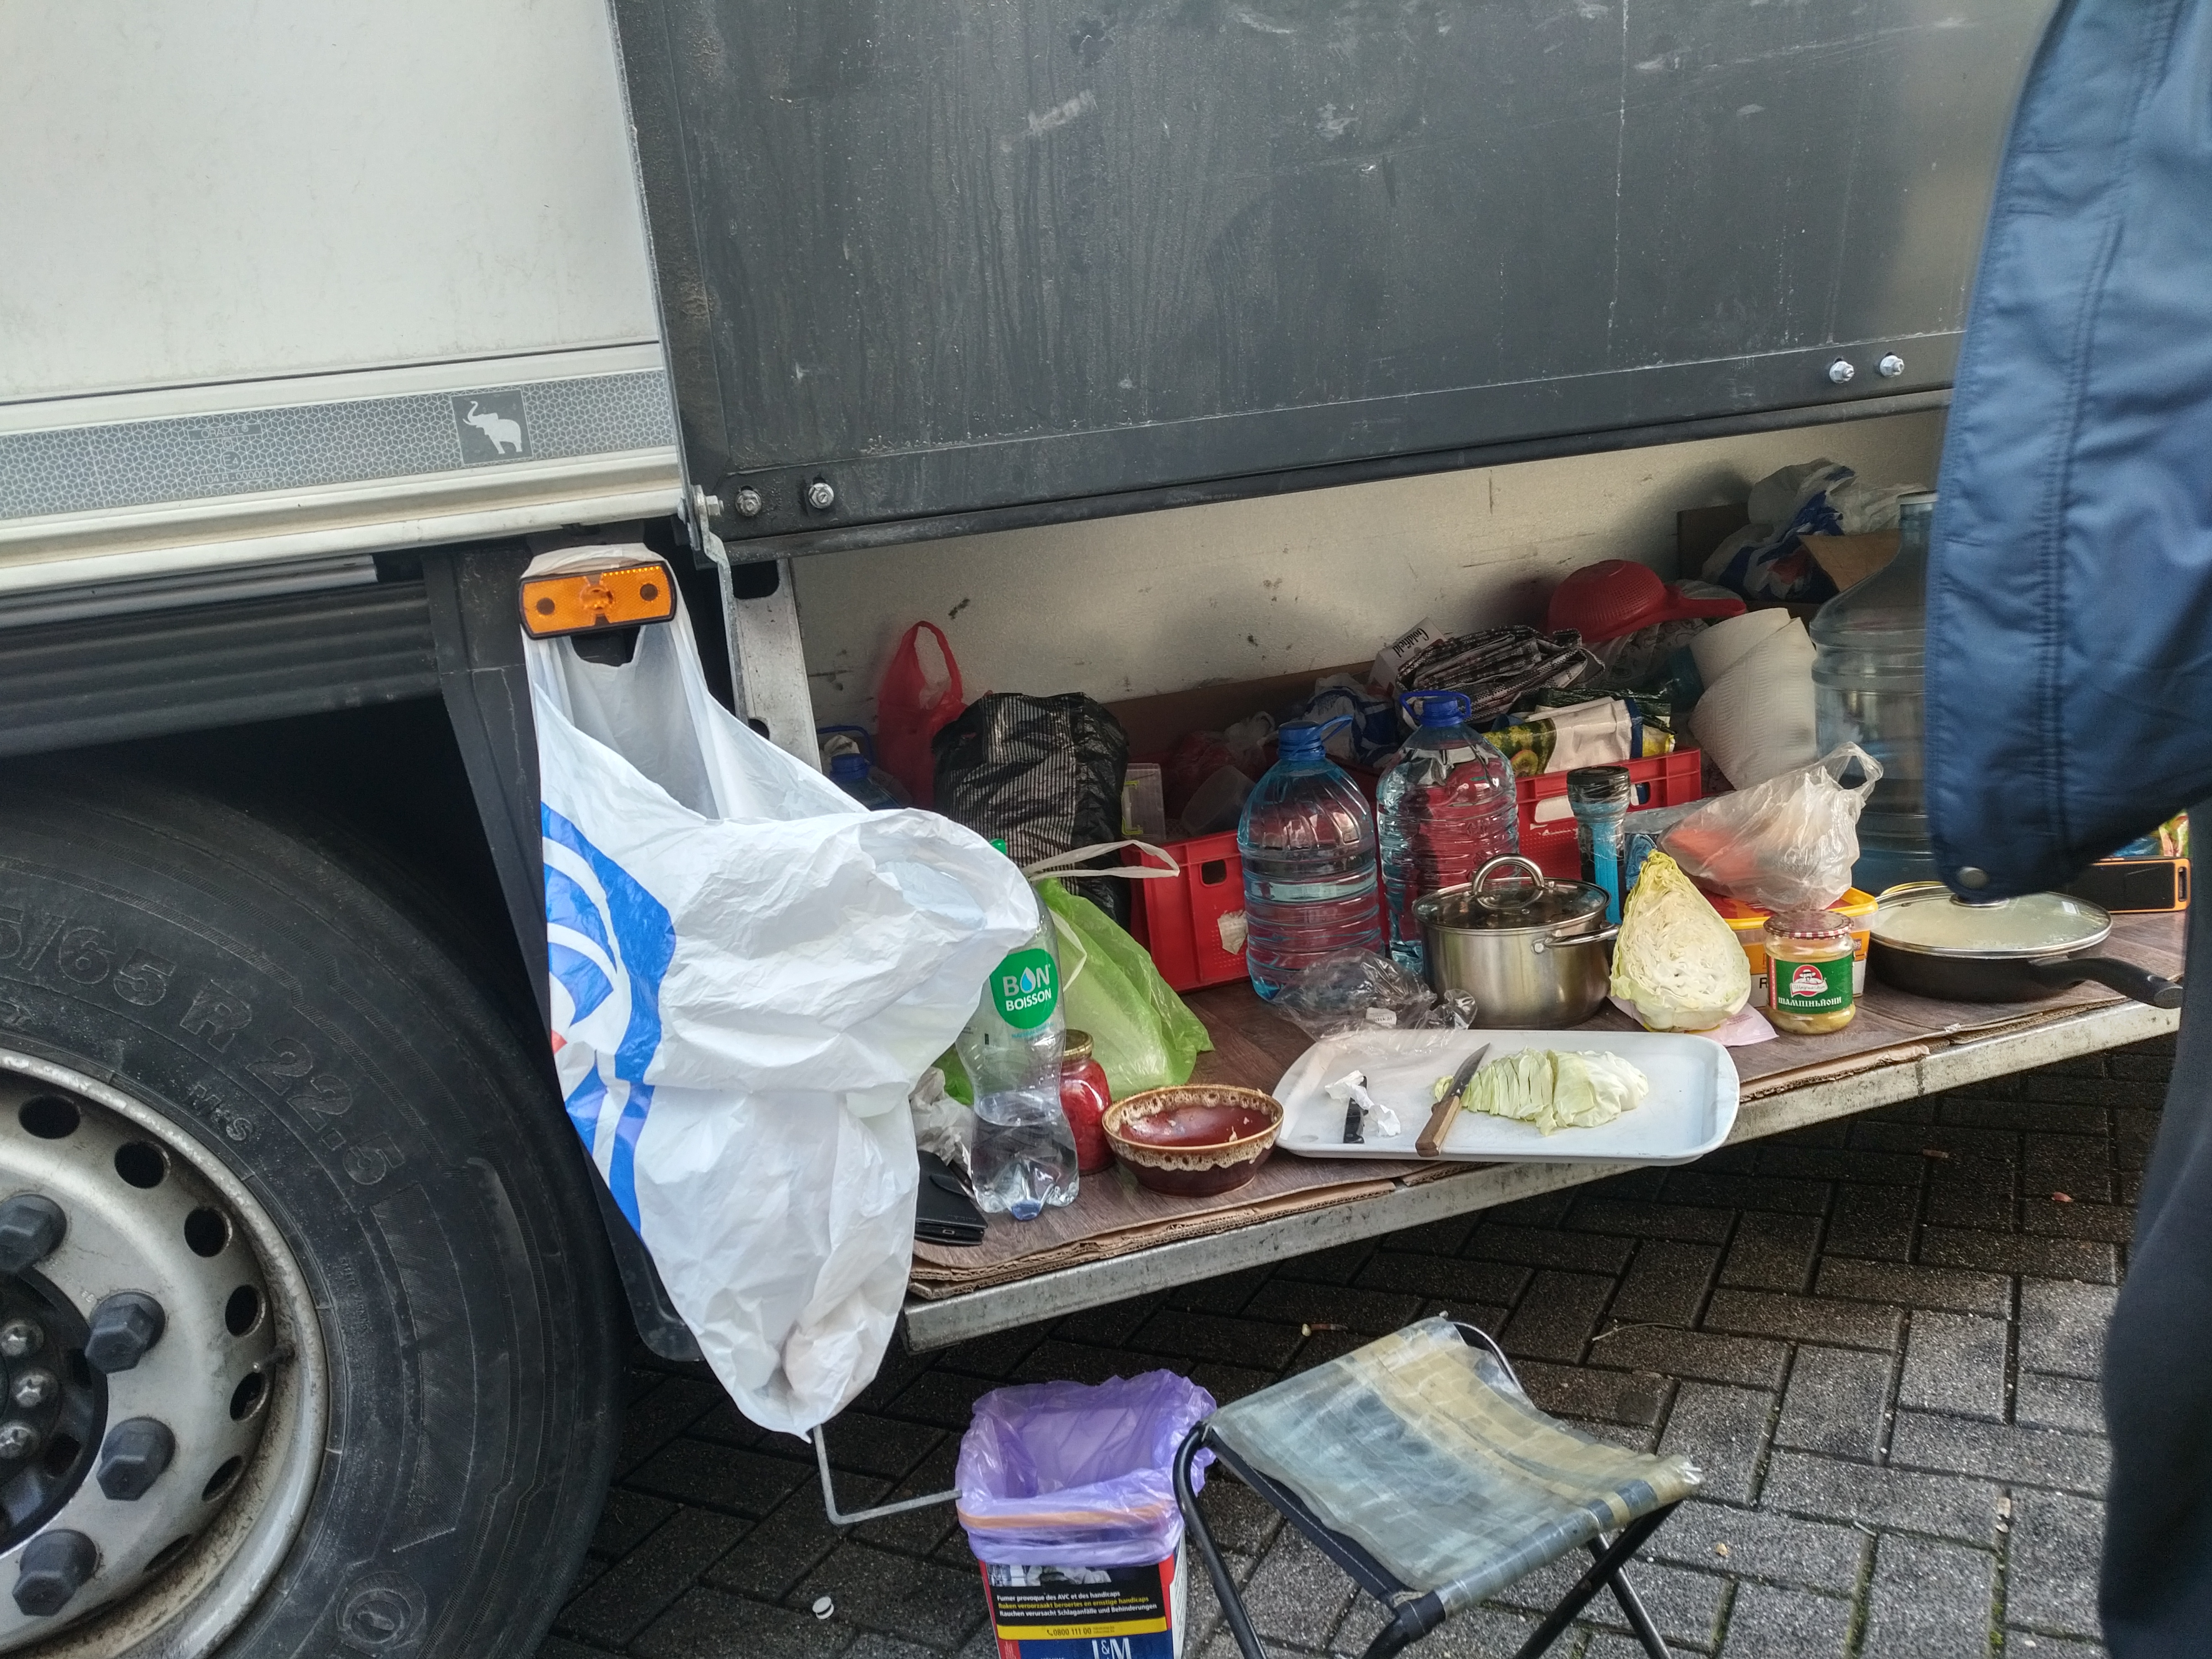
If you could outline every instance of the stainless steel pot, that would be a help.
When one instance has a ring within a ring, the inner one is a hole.
[[[1609,948],[1619,929],[1605,926],[1606,893],[1592,884],[1550,878],[1529,859],[1507,855],[1486,862],[1471,883],[1443,890],[1416,902],[1413,913],[1423,931],[1429,981],[1439,993],[1464,992],[1474,998],[1476,1021],[1485,1028],[1555,1028],[1581,1024],[1604,1005],[1609,988]]]

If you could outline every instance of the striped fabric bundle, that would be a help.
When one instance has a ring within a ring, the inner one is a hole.
[[[1473,704],[1472,723],[1485,730],[1529,703],[1540,690],[1570,689],[1603,676],[1604,666],[1572,629],[1547,635],[1524,625],[1492,629],[1439,640],[1405,662],[1399,672],[1401,690],[1456,690],[1467,694]]]

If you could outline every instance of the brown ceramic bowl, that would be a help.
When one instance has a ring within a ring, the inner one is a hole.
[[[1144,1091],[1112,1103],[1102,1119],[1104,1133],[1117,1158],[1141,1186],[1168,1195],[1207,1196],[1231,1190],[1252,1180],[1270,1153],[1283,1122],[1283,1107],[1273,1097],[1256,1090],[1215,1085],[1188,1085]]]

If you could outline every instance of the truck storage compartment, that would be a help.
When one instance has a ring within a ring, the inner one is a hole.
[[[1963,0],[1942,19],[1842,7],[1716,8],[1693,0],[1551,12],[1465,0],[1417,7],[1123,7],[1081,19],[1049,0],[979,8],[939,0],[854,13],[793,0],[648,0],[617,9],[689,472],[726,538],[834,547],[1468,465],[1491,446],[1559,453],[1608,433],[1761,422],[1937,393],[1950,380],[1992,167],[2014,88],[2047,5]]]

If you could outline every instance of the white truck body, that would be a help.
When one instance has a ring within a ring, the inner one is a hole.
[[[601,0],[396,0],[373,7],[227,0],[157,9],[119,0],[21,0],[0,10],[0,590],[78,586],[670,513],[679,490],[674,426],[611,21]]]

